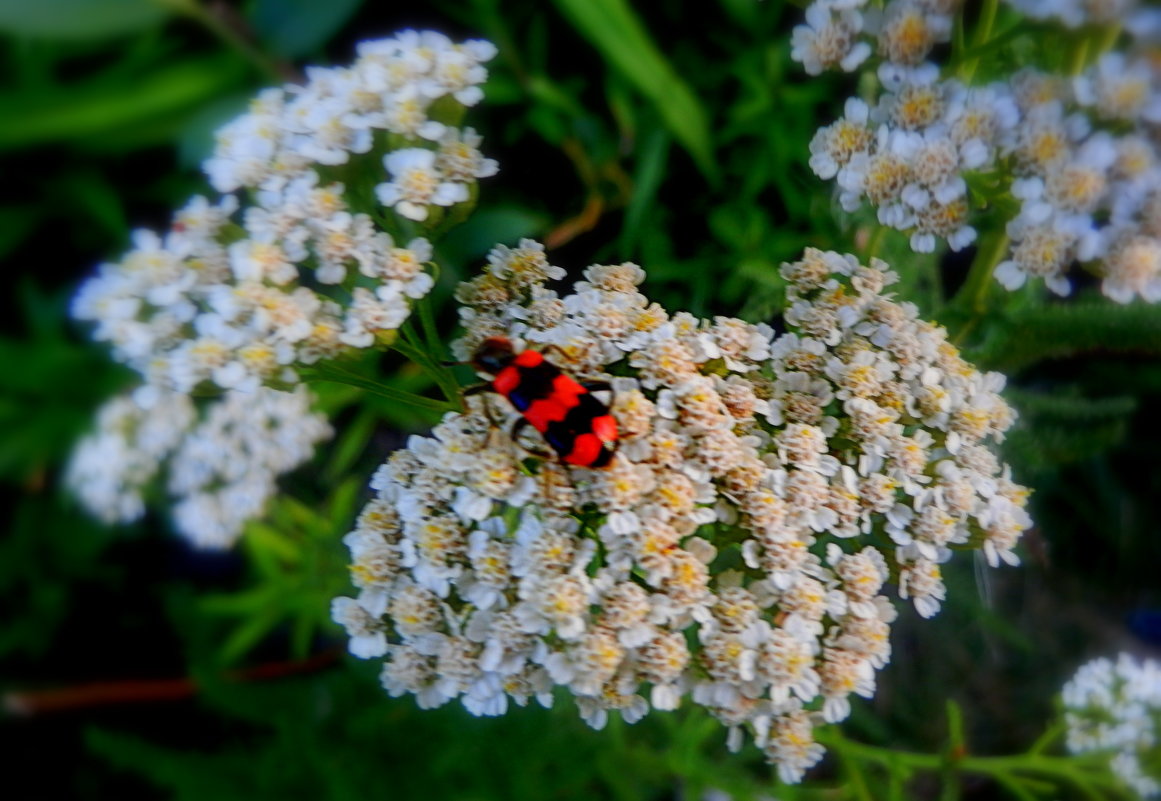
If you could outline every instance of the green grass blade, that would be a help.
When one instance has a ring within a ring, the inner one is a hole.
[[[654,105],[675,138],[691,155],[701,171],[712,181],[717,181],[717,166],[714,160],[708,115],[704,107],[661,52],[626,0],[556,0],[557,6],[570,21],[632,85]]]
[[[334,382],[354,386],[401,404],[441,412],[448,411],[452,408],[450,404],[410,393],[398,390],[332,364],[319,363],[308,368],[300,368],[299,373],[307,382],[323,381]]]

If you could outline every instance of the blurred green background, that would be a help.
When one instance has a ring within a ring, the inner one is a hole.
[[[779,0],[630,4],[616,0],[429,2],[415,7],[348,0],[266,0],[207,4],[191,0],[0,0],[0,247],[9,289],[0,296],[0,470],[8,516],[0,548],[0,677],[6,798],[230,798],[685,799],[717,786],[743,798],[774,791],[774,779],[754,748],[729,757],[719,724],[685,711],[591,733],[565,700],[554,710],[514,709],[503,719],[474,719],[457,707],[425,712],[381,692],[372,666],[347,658],[343,635],[327,622],[329,597],[347,590],[341,544],[370,472],[405,435],[431,422],[392,411],[338,416],[340,460],[325,456],[288,483],[302,503],[279,503],[269,530],[293,545],[274,555],[258,535],[231,554],[194,553],[171,534],[161,512],[132,527],[108,529],[88,520],[58,485],[61,464],[100,402],[132,380],[67,319],[68,298],[94,265],[125,250],[133,227],[165,227],[171,211],[205,186],[198,168],[219,125],[241,112],[259,88],[292,78],[307,64],[347,64],[358,41],[417,26],[498,44],[485,101],[470,117],[502,171],[483,185],[480,209],[443,245],[439,294],[444,331],[455,321],[449,293],[495,243],[538,236],[574,277],[589,263],[634,260],[649,271],[648,293],[669,308],[773,322],[782,289],[776,267],[808,245],[860,253],[874,232],[871,215],[840,216],[828,188],[806,166],[810,136],[834,118],[856,86],[851,76],[806,77],[789,59],[789,33],[803,9]],[[969,330],[968,355],[985,368],[1006,370],[1022,420],[1006,448],[1018,479],[1036,489],[1022,568],[983,572],[969,561],[948,570],[949,602],[934,621],[920,621],[908,607],[892,634],[895,653],[873,702],[859,702],[846,730],[855,739],[932,753],[945,741],[945,699],[964,705],[970,744],[980,754],[1025,749],[1053,715],[1053,694],[1084,658],[1123,648],[1157,648],[1161,550],[1157,527],[1161,316],[1145,305],[1110,311],[1085,289],[1070,304],[995,306],[981,325],[955,297],[973,255],[910,254],[903,236],[888,231],[879,250],[904,275],[899,294],[954,331]],[[997,788],[967,784],[964,798],[993,798]],[[779,789],[779,798],[846,796]],[[821,784],[842,785],[842,777],[824,766]],[[405,368],[389,364],[393,381],[414,380]],[[936,797],[919,782],[907,791],[916,798]],[[321,468],[327,487],[309,480]]]

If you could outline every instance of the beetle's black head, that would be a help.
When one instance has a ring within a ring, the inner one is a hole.
[[[473,355],[470,363],[477,370],[488,375],[494,376],[513,362],[516,356],[511,341],[502,337],[490,337],[482,342],[477,348]]]

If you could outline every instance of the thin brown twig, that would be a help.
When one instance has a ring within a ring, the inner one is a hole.
[[[0,699],[0,706],[11,715],[24,717],[96,707],[135,703],[181,700],[195,696],[201,687],[193,676],[183,678],[94,682],[63,687],[7,692]],[[233,682],[264,681],[314,672],[334,664],[342,652],[340,648],[333,648],[302,660],[267,663],[225,673],[223,679]]]
[[[598,194],[589,194],[584,207],[579,214],[559,224],[546,234],[544,244],[550,250],[564,245],[579,235],[591,230],[597,225],[603,213],[605,206],[603,199]]]

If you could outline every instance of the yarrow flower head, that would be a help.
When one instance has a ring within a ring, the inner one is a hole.
[[[1161,117],[1161,75],[1145,56],[1131,61],[1119,52],[1107,53],[1070,85],[1051,80],[1049,75],[1027,71],[1020,76],[1022,84],[1037,88],[1017,94],[1024,121],[1003,140],[1001,147],[1016,158],[1011,192],[1021,203],[1020,213],[1007,224],[1013,245],[1009,258],[998,265],[995,276],[1008,290],[1020,287],[1029,277],[1042,278],[1053,293],[1066,296],[1072,289],[1067,273],[1074,263],[1083,262],[1102,278],[1101,291],[1116,302],[1126,303],[1138,297],[1152,303],[1161,300],[1161,234],[1153,220],[1161,174],[1161,150],[1152,132]]]
[[[869,44],[857,40],[864,27],[863,17],[858,9],[865,1],[852,3],[823,1],[813,3],[806,11],[806,25],[796,26],[792,34],[792,58],[802,63],[808,74],[817,75],[828,69],[838,67],[848,72],[853,71],[871,55],[871,48]]]
[[[345,165],[358,155],[384,151],[378,140],[388,141],[388,152],[403,148],[434,146],[460,134],[450,124],[465,108],[476,105],[484,97],[480,85],[488,78],[484,64],[497,53],[490,42],[475,40],[458,43],[435,31],[405,31],[393,37],[360,43],[357,61],[347,68],[309,68],[306,85],[266,90],[252,104],[249,112],[218,131],[215,153],[204,165],[214,189],[228,193],[240,188],[276,188],[304,170],[319,166]],[[475,175],[461,174],[455,177],[462,183],[474,182]]]
[[[177,215],[173,229],[163,237],[143,230],[134,236],[137,247],[116,264],[107,264],[81,288],[73,307],[74,317],[95,322],[94,338],[112,344],[114,357],[138,371],[149,383],[186,393],[205,386],[252,391],[261,385],[287,386],[299,380],[295,368],[376,344],[377,338],[389,337],[410,314],[410,301],[428,293],[433,281],[422,265],[431,259],[431,245],[421,237],[402,244],[375,227],[368,215],[349,211],[341,185],[319,187],[313,172],[275,193],[263,193],[257,205],[247,208],[241,225],[249,237],[238,239],[239,226],[229,219],[238,207],[232,195],[215,204],[198,197]]]
[[[953,13],[960,4],[958,0],[890,0],[883,9],[867,9],[867,0],[815,0],[805,9],[806,25],[797,26],[793,31],[791,59],[801,63],[808,74],[817,75],[828,69],[838,68],[851,73],[876,52],[887,62],[914,66],[924,61],[934,46],[950,39]]]
[[[324,416],[311,410],[311,397],[303,386],[288,392],[263,387],[251,392],[231,391],[199,409],[190,396],[146,386],[108,402],[98,414],[96,431],[77,444],[65,480],[88,509],[107,523],[126,523],[140,518],[145,512],[144,493],[168,465],[166,487],[173,504],[174,528],[198,548],[219,549],[233,544],[248,520],[260,516],[277,489],[276,478],[308,461],[316,445],[332,433]]]
[[[1030,18],[1058,23],[1069,28],[1105,25],[1112,23],[1124,23],[1129,31],[1141,35],[1156,32],[1161,22],[1157,10],[1141,0],[1007,0],[1008,4]]]
[[[358,597],[335,599],[334,616],[351,634],[351,651],[362,658],[385,657],[381,681],[392,696],[412,694],[424,708],[459,699],[473,714],[502,714],[511,703],[551,703],[554,686],[568,689],[587,723],[600,728],[612,711],[633,723],[653,708],[670,711],[686,700],[705,707],[728,727],[731,748],[749,731],[785,781],[796,781],[823,755],[811,729],[849,715],[851,695],[872,696],[876,671],[890,659],[889,630],[897,612],[885,592],[890,584],[924,616],[935,615],[946,592],[939,570],[957,548],[981,548],[992,564],[1017,562],[1014,549],[1029,520],[1023,508],[1027,495],[987,447],[1012,425],[1012,412],[998,394],[1003,377],[978,372],[962,359],[941,329],[918,320],[914,306],[893,301],[886,290],[896,277],[881,261],[863,267],[853,257],[815,251],[782,269],[789,286],[785,333],[724,316],[708,320],[660,308],[639,291],[645,272],[633,264],[591,266],[569,294],[559,295],[544,283],[563,274],[534,242],[494,250],[485,273],[459,288],[464,333],[454,349],[464,359],[490,336],[540,350],[567,374],[610,382],[608,404],[620,433],[617,451],[607,468],[578,468],[537,453],[536,438],[506,433],[515,411],[496,395],[472,396],[465,412],[448,414],[428,437],[416,436],[389,458],[371,482],[376,494],[347,538]]]
[[[1102,279],[1101,292],[1117,302],[1161,300],[1161,245],[1154,223],[1161,169],[1156,128],[1161,119],[1161,73],[1145,46],[1161,38],[1161,13],[1130,0],[1107,2],[1012,0],[1008,3],[1034,23],[1049,21],[1073,28],[1123,23],[1130,42],[1128,52],[1108,51],[1075,77],[1027,69],[984,85],[970,86],[963,74],[944,75],[930,56],[934,47],[948,40],[958,3],[927,0],[889,0],[880,14],[868,12],[866,24],[841,38],[848,53],[875,40],[875,70],[879,87],[874,98],[850,98],[841,119],[818,130],[810,146],[810,166],[820,178],[836,180],[839,203],[849,213],[869,201],[881,224],[907,233],[914,252],[932,252],[941,241],[959,251],[977,239],[974,217],[981,198],[988,205],[1020,208],[1005,221],[1011,249],[994,270],[1002,286],[1013,291],[1032,279],[1042,279],[1051,292],[1065,296],[1072,288],[1067,272],[1078,262]],[[807,11],[808,20],[852,13],[864,4],[817,0]],[[844,65],[801,48],[793,54],[811,74]],[[969,182],[979,190],[969,194]]]
[[[1161,738],[1161,666],[1154,660],[1138,660],[1128,654],[1121,654],[1117,659],[1099,658],[1083,665],[1063,689],[1068,748],[1075,754],[1103,753],[1109,757],[1111,769],[1124,783],[1142,798],[1161,798],[1161,768],[1156,758]]]
[[[179,446],[191,420],[201,414],[223,431],[242,431],[248,413],[280,419],[300,436],[279,442],[289,450],[254,448],[227,466],[197,461],[172,466],[171,481],[182,502],[177,509],[178,527],[201,545],[228,544],[246,519],[260,513],[274,487],[270,478],[303,462],[329,430],[309,409],[312,397],[303,390],[276,401],[275,393],[293,389],[304,367],[391,342],[417,301],[431,290],[432,243],[412,223],[422,221],[429,236],[451,206],[466,214],[475,195],[475,181],[498,171],[495,161],[482,157],[478,133],[449,124],[481,99],[486,62],[496,49],[483,40],[455,43],[438,33],[407,31],[391,38],[360,44],[358,60],[348,68],[309,68],[305,84],[263,91],[246,114],[218,131],[217,149],[204,167],[214,187],[225,195],[216,199],[196,197],[177,213],[168,232],[136,231],[132,250],[118,262],[106,264],[82,287],[73,304],[73,316],[94,323],[93,338],[111,344],[114,357],[140,373],[144,390],[112,404],[93,439],[79,452],[72,481],[82,499],[103,519],[127,520],[139,515],[142,476],[156,474],[164,454],[207,453],[196,433]],[[135,454],[125,430],[157,425],[155,408],[180,409],[168,431],[176,439]],[[98,444],[118,448],[122,473],[101,474],[87,468],[100,460]],[[232,506],[197,491],[197,484],[221,483],[234,491]],[[226,392],[219,407],[187,396]],[[198,479],[186,464],[201,465]],[[205,435],[223,444],[226,434]],[[389,213],[368,199],[377,196]]]
[[[858,209],[865,199],[877,208],[879,223],[909,233],[912,248],[918,252],[933,251],[938,240],[946,240],[951,248],[958,251],[975,241],[977,234],[969,219],[966,173],[993,168],[997,157],[996,136],[1015,125],[1019,113],[1007,93],[995,87],[971,89],[954,80],[941,81],[933,64],[908,67],[886,63],[878,70],[885,88],[874,107],[855,97],[847,101],[844,118],[819,130],[811,143],[811,166],[821,178],[836,178],[841,206],[849,212]]]
[[[364,193],[331,178],[327,168],[361,159],[368,167],[346,172],[351,181],[366,180],[382,202],[407,220],[431,222],[432,209],[468,202],[476,179],[496,173],[496,162],[479,154],[480,138],[470,127],[461,131],[437,120],[480,100],[478,85],[487,76],[482,64],[496,52],[492,45],[478,40],[456,45],[439,33],[410,31],[392,38],[360,45],[360,59],[348,69],[310,69],[307,84],[265,91],[247,114],[219,131],[217,152],[205,165],[212,182],[219,191],[252,190],[253,203],[242,210],[235,194],[213,201],[198,197],[177,215],[165,236],[142,230],[134,235],[135,249],[85,284],[74,305],[75,317],[96,322],[95,338],[112,343],[115,356],[154,382],[186,393],[205,383],[228,389],[252,389],[261,384],[286,385],[297,380],[293,369],[389,338],[410,314],[410,302],[427,294],[433,281],[424,268],[433,255],[427,238],[394,236],[373,222],[376,209],[360,205]],[[406,109],[409,126],[394,123]]]

